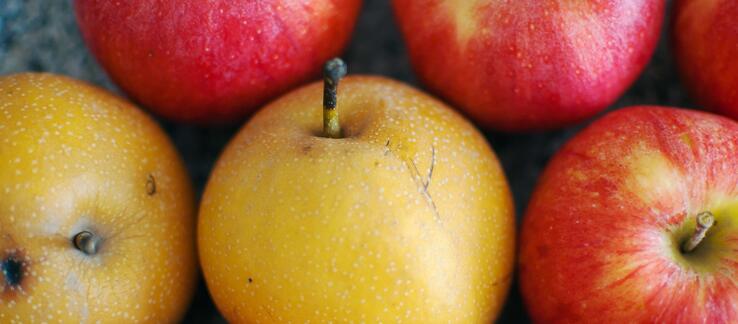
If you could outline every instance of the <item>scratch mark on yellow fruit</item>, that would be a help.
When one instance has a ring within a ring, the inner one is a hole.
[[[412,179],[418,186],[420,192],[426,201],[433,211],[435,218],[436,222],[441,222],[441,218],[434,200],[432,196],[428,190],[428,186],[430,183],[430,177],[425,182],[422,178],[420,171],[419,171],[415,162],[407,158],[406,164],[408,171],[410,171]]]
[[[436,222],[441,222],[441,217],[434,200],[428,190],[431,180],[436,161],[435,153],[436,154],[435,146],[432,146],[432,156],[427,179],[424,180],[421,173],[417,167],[416,163],[411,158],[403,158],[394,153],[389,145],[390,141],[388,139],[385,145],[385,155],[390,154],[403,161],[412,179],[417,185],[422,196],[432,210],[434,214]]]
[[[432,146],[431,161],[428,173],[427,179],[424,185],[424,188],[427,193],[428,188],[430,185],[432,178],[435,165],[436,161],[436,153],[435,146]]]

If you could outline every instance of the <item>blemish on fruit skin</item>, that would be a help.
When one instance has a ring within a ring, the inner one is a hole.
[[[21,294],[25,294],[28,288],[30,280],[29,272],[30,261],[22,250],[15,249],[10,249],[0,254],[0,305],[3,300],[8,301],[14,300]]]
[[[146,187],[146,189],[147,195],[152,196],[156,193],[157,188],[156,185],[156,181],[153,175],[149,174],[147,178]]]
[[[17,259],[13,256],[10,256],[0,261],[0,267],[3,277],[4,282],[8,287],[12,288],[20,286],[21,281],[23,277],[23,265],[22,261]]]
[[[692,148],[694,147],[694,143],[691,137],[688,133],[685,133],[680,136],[679,135],[679,140],[685,144],[690,148]]]

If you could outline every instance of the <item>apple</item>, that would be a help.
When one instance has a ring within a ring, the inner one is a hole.
[[[97,0],[75,0],[75,7],[78,24],[87,45],[114,81],[130,96],[162,116],[181,121],[204,123],[225,122],[244,117],[265,102],[318,75],[324,61],[340,53],[348,41],[361,5],[361,0],[318,0],[306,1],[272,0],[257,1],[245,0],[219,1],[184,0],[137,0],[119,1]]]
[[[481,126],[515,132],[553,129],[574,124],[596,114],[614,102],[634,81],[648,62],[656,45],[664,14],[664,0],[592,0],[578,1],[564,0],[544,1],[534,0],[502,1],[481,0],[457,1],[422,0],[393,0],[394,10],[406,43],[412,64],[421,81],[432,91],[461,109]]]
[[[585,323],[594,321],[607,323],[738,323],[738,195],[738,124],[728,119],[707,113],[673,108],[640,106],[618,110],[595,122],[568,142],[552,159],[537,184],[523,222],[520,244],[519,269],[521,290],[532,320],[543,323]]]
[[[317,82],[289,93],[260,110],[228,145],[210,176],[201,204],[198,225],[198,244],[205,281],[218,308],[229,322],[312,322],[317,323],[361,321],[394,323],[404,321],[423,323],[440,322],[489,323],[499,314],[510,284],[514,262],[515,231],[514,208],[505,176],[493,151],[473,126],[438,100],[399,82],[376,76],[352,76],[337,84],[346,67],[336,59],[327,64],[325,90]],[[321,97],[325,91],[324,112],[321,118]]]
[[[673,50],[682,79],[690,93],[699,104],[708,109],[733,118],[738,119],[738,62],[736,58],[738,54],[738,30],[734,19],[738,16],[738,2],[718,0],[714,1],[688,1],[681,0],[674,3],[674,21],[672,30]]]
[[[60,322],[65,323],[95,323],[99,322],[140,323],[177,322],[184,314],[195,288],[197,269],[193,194],[187,174],[174,147],[156,123],[132,105],[101,89],[65,77],[48,74],[18,74],[0,77],[0,254],[0,323]]]

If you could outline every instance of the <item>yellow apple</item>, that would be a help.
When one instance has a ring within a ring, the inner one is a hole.
[[[219,160],[206,187],[200,211],[198,241],[201,263],[210,293],[223,315],[231,322],[347,322],[488,323],[496,317],[506,297],[512,272],[515,236],[514,212],[508,185],[494,153],[473,126],[441,102],[402,83],[379,77],[359,76],[346,78],[340,85],[337,108],[326,111],[325,134],[321,128],[321,84],[313,84],[291,92],[258,112],[231,142]],[[332,112],[338,112],[341,130],[330,134]]]
[[[193,292],[196,279],[196,261],[194,208],[191,186],[184,167],[173,146],[157,124],[130,104],[101,89],[64,77],[47,74],[19,74],[0,77],[0,248],[0,323],[63,322],[67,323],[126,322],[174,322],[183,316]]]

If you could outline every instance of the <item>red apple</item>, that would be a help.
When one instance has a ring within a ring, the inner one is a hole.
[[[674,7],[673,48],[682,78],[692,96],[704,107],[714,111],[738,119],[738,30],[736,22],[738,15],[738,2],[729,0],[702,1],[682,0],[676,2]]]
[[[520,280],[522,293],[532,319],[538,322],[570,323],[595,321],[605,323],[738,323],[738,124],[728,119],[707,113],[663,107],[634,107],[616,111],[595,122],[569,142],[554,157],[544,172],[530,202],[523,224],[520,253]],[[703,224],[697,225],[698,217]]]
[[[176,120],[206,122],[218,122],[243,117],[270,99],[319,74],[323,62],[339,53],[347,43],[361,4],[361,0],[323,0],[301,1],[277,0],[251,1],[247,0],[217,1],[185,0],[137,0],[119,1],[97,0],[77,0],[75,8],[80,29],[89,47],[115,82],[132,97],[162,115]]]
[[[541,130],[557,128],[575,123],[592,116],[614,102],[637,77],[647,63],[656,45],[664,13],[664,0],[592,0],[576,1],[564,0],[546,1],[534,0],[502,1],[480,0],[458,1],[422,0],[394,0],[394,9],[408,47],[411,60],[421,80],[433,91],[464,111],[483,126],[509,131]]]

